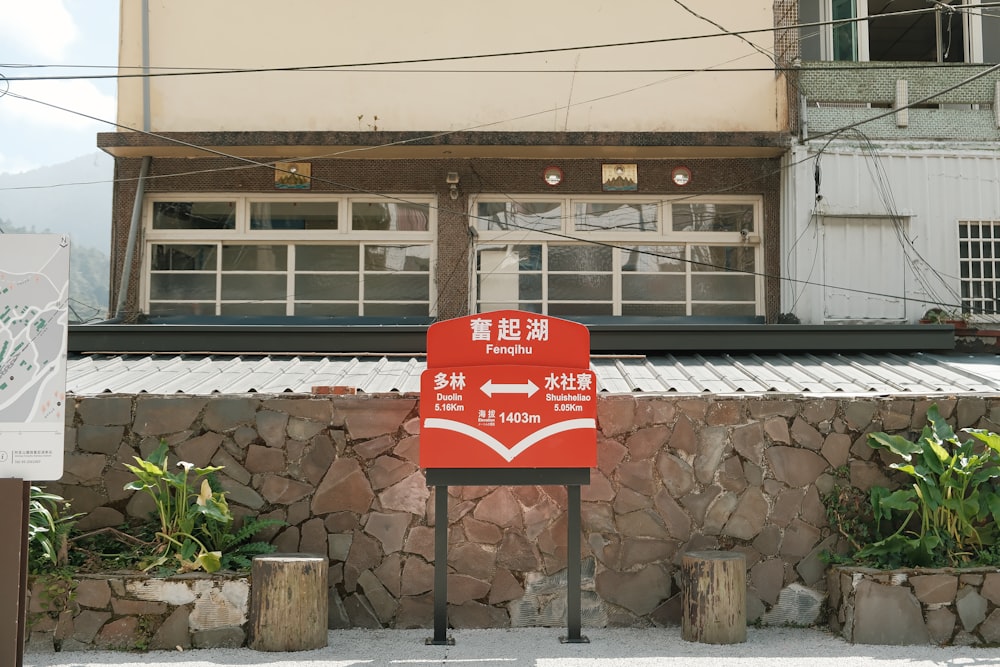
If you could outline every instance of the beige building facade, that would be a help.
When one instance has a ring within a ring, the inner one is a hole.
[[[793,35],[774,27],[795,23],[794,2],[688,3],[576,3],[571,8],[523,2],[476,5],[475,11],[428,13],[426,7],[403,2],[345,8],[316,0],[285,7],[255,0],[239,4],[122,2],[120,68],[126,76],[119,86],[118,132],[99,135],[99,145],[117,158],[112,278],[116,313],[128,320],[170,321],[211,318],[440,318],[499,308],[517,308],[572,318],[696,318],[755,321],[777,316],[779,158],[788,148],[790,83],[784,70],[797,51]]]

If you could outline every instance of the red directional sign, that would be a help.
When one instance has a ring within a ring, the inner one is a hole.
[[[596,387],[594,374],[589,369],[589,333],[583,325],[542,315],[517,311],[500,311],[455,319],[430,326],[428,334],[428,368],[421,376],[421,405],[420,466],[427,468],[590,468],[596,466]]]

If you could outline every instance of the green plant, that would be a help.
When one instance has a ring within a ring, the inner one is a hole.
[[[163,439],[146,460],[135,456],[136,466],[124,464],[138,479],[125,485],[124,489],[147,492],[155,502],[160,527],[156,534],[156,554],[141,566],[146,571],[177,559],[179,571],[203,569],[208,573],[221,569],[222,552],[210,550],[197,535],[204,536],[205,524],[217,524],[227,527],[233,520],[223,492],[213,490],[207,476],[223,468],[216,466],[199,468],[190,463],[181,461],[177,465],[181,470],[176,473],[170,471],[167,458],[168,444]]]
[[[962,442],[941,415],[935,404],[927,410],[927,424],[916,441],[882,432],[868,434],[868,444],[876,449],[889,451],[903,459],[890,467],[910,476],[911,484],[895,491],[879,486],[871,488],[871,506],[877,527],[886,521],[889,525],[888,535],[865,545],[855,555],[856,560],[887,567],[957,565],[981,562],[981,555],[989,558],[997,541],[996,521],[1000,521],[1000,497],[992,480],[1000,475],[1000,435],[980,429],[966,429],[973,438]]]
[[[54,570],[67,562],[67,537],[73,525],[80,514],[68,514],[70,504],[61,496],[48,492],[37,486],[31,486],[29,494],[28,525],[29,570],[36,574]]]
[[[277,549],[272,544],[261,541],[249,541],[252,537],[265,528],[288,525],[284,521],[273,519],[264,519],[256,517],[246,517],[241,527],[235,532],[229,530],[229,526],[225,526],[215,523],[206,523],[204,527],[206,545],[222,553],[221,565],[222,569],[238,570],[251,568],[253,556],[272,553]]]

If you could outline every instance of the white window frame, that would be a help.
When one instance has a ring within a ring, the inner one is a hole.
[[[958,221],[956,232],[959,248],[959,285],[962,309],[967,312],[970,320],[978,322],[995,322],[1000,320],[1000,308],[994,306],[993,312],[980,312],[979,305],[984,302],[991,301],[995,304],[1000,298],[1000,253],[995,251],[996,244],[1000,242],[1000,220],[990,220],[964,219]],[[981,234],[977,238],[960,236],[962,226],[982,228],[988,225],[994,235],[989,238],[990,248],[990,257],[984,257],[982,250],[984,238]],[[978,257],[962,257],[962,244],[972,245],[977,239],[979,248]],[[982,288],[989,287],[993,293],[992,297],[982,293],[974,295],[977,287]],[[978,276],[974,276],[976,266],[980,269]]]
[[[470,260],[473,279],[470,291],[470,312],[479,312],[480,302],[498,303],[503,300],[480,297],[479,288],[478,252],[482,245],[542,245],[540,310],[547,315],[550,303],[557,303],[548,296],[548,254],[543,246],[575,245],[593,243],[615,246],[612,251],[612,316],[621,316],[623,302],[633,303],[623,298],[621,253],[618,247],[641,246],[683,246],[685,261],[690,260],[692,246],[744,246],[754,248],[754,314],[761,317],[764,313],[763,246],[763,197],[751,195],[687,196],[652,196],[594,195],[561,196],[507,194],[503,195],[482,195],[470,199],[470,224],[477,232]],[[492,231],[478,228],[478,207],[480,203],[560,203],[562,208],[562,225],[551,231],[518,230]],[[673,231],[672,226],[672,205],[682,203],[751,205],[753,213],[753,227],[745,232],[709,232]],[[649,231],[578,231],[574,229],[575,207],[580,203],[654,204],[657,212],[655,229]],[[692,316],[692,305],[703,302],[692,298],[691,286],[693,273],[689,263],[684,272],[686,283],[685,314]],[[582,301],[578,303],[608,303],[602,300],[590,302]],[[735,301],[731,303],[750,303],[746,301]],[[603,270],[594,275],[609,273]]]
[[[965,38],[964,63],[983,63],[983,48],[982,15],[975,11],[963,11],[960,16]],[[858,55],[858,62],[870,62],[869,22],[865,19],[869,17],[868,0],[856,0]],[[833,26],[828,24],[820,26],[820,53],[822,61],[833,61]],[[832,21],[832,0],[807,0],[819,3],[819,14],[821,23]],[[980,0],[962,0],[960,4],[974,4]]]
[[[152,250],[154,245],[165,244],[216,245],[217,268],[202,273],[214,273],[216,280],[213,316],[221,315],[223,303],[250,303],[252,300],[222,300],[222,275],[242,272],[227,272],[222,269],[222,247],[229,245],[271,245],[288,247],[286,268],[273,271],[255,271],[254,274],[284,274],[286,278],[285,316],[294,316],[296,302],[304,301],[313,304],[316,300],[296,300],[295,295],[295,277],[298,272],[294,262],[296,245],[339,245],[359,248],[358,274],[382,273],[364,270],[365,246],[421,245],[428,247],[428,317],[436,316],[437,305],[436,275],[437,255],[437,198],[431,195],[343,196],[295,192],[287,194],[253,193],[248,194],[175,192],[146,196],[143,206],[143,255],[140,292],[142,312],[150,313],[151,302]],[[263,202],[320,202],[337,203],[337,228],[310,230],[278,229],[270,230],[250,229],[251,204]],[[235,229],[153,229],[153,207],[157,202],[235,202]],[[351,230],[353,204],[358,202],[389,204],[416,204],[428,207],[428,231],[374,230]],[[363,288],[359,286],[356,317],[365,317],[365,303]],[[192,299],[175,301],[179,303],[209,303]],[[368,301],[381,304],[394,303],[390,300]],[[167,304],[172,300],[156,300]],[[279,300],[260,300],[275,303]]]

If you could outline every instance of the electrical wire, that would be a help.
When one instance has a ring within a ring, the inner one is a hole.
[[[882,19],[938,12],[937,7],[932,7],[860,17],[734,31],[726,30],[716,33],[583,45],[448,56],[318,65],[307,65],[261,68],[188,68],[182,71],[155,71],[131,74],[37,77],[9,77],[13,80],[111,79],[157,77],[192,76],[247,73],[329,71],[350,68],[370,68],[387,66],[474,60],[560,53],[661,44],[727,37],[745,38],[750,35],[833,26]],[[70,67],[63,65],[1,64],[0,67]],[[1000,7],[1000,2],[969,5],[976,7]],[[121,66],[94,66],[99,67],[113,67],[120,70],[126,68]],[[770,60],[774,57],[762,51]],[[711,21],[695,13],[702,20]],[[462,71],[475,73],[476,69]],[[751,41],[743,39],[757,48]]]

